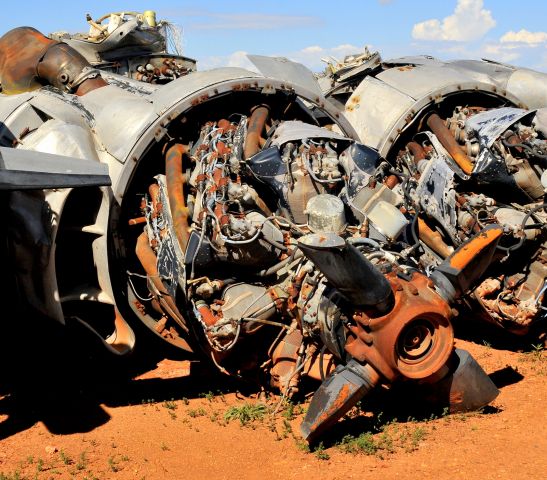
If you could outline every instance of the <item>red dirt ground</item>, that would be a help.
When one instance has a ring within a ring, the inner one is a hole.
[[[243,427],[238,421],[228,422],[223,418],[229,407],[258,402],[256,398],[240,395],[233,385],[197,372],[190,375],[190,362],[160,361],[157,367],[128,381],[115,376],[103,381],[88,371],[81,373],[93,386],[71,382],[72,370],[63,370],[51,380],[47,376],[47,369],[57,367],[28,367],[39,371],[36,381],[24,388],[18,384],[0,396],[0,479],[62,479],[66,478],[91,479],[297,479],[406,478],[467,479],[543,479],[547,470],[547,358],[542,351],[519,353],[458,339],[457,345],[470,351],[500,388],[502,394],[483,413],[429,416],[427,411],[414,415],[419,420],[408,419],[406,410],[397,422],[392,415],[402,413],[398,407],[409,400],[403,392],[380,392],[361,407],[366,411],[369,405],[374,415],[355,412],[354,419],[345,419],[326,441],[324,449],[306,453],[297,432],[303,416],[298,406],[293,418],[278,414],[274,421],[267,417]],[[372,438],[375,446],[369,453],[343,451],[353,445],[344,435],[350,433],[356,436],[376,423],[378,415],[389,422]],[[275,397],[265,401],[275,406]],[[226,393],[210,395],[220,389]]]

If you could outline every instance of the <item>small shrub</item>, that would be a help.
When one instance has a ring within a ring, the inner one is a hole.
[[[73,463],[73,460],[62,450],[60,450],[59,454],[60,458],[64,465],[69,465]]]
[[[315,448],[313,452],[316,457],[320,460],[328,460],[330,459],[330,455],[325,451],[325,446],[324,448],[323,442],[320,442]]]
[[[247,403],[241,406],[234,406],[229,408],[225,413],[224,418],[226,421],[239,420],[241,425],[246,425],[255,421],[262,420],[268,411],[266,405],[259,403],[253,404]]]
[[[175,403],[174,399],[170,399],[172,400],[167,401],[169,400],[164,401],[163,406],[167,409],[171,411],[175,410],[178,408],[176,403]]]
[[[111,456],[108,460],[108,465],[112,472],[117,472],[120,470],[114,457],[115,456]]]
[[[342,440],[339,445],[341,450],[347,453],[359,453],[369,455],[373,455],[378,451],[379,447],[376,443],[373,436],[370,432],[360,434],[358,437],[354,437],[351,435],[346,435]]]
[[[76,468],[79,470],[83,470],[86,468],[87,464],[86,452],[85,451],[80,454],[77,464],[76,462]]]

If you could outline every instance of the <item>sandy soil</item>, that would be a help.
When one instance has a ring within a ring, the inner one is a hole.
[[[86,346],[77,342],[68,345],[65,334],[48,332],[47,342],[42,334],[26,335],[23,343],[4,337],[0,357],[3,372],[0,376],[0,479],[24,478],[53,479],[69,478],[88,479],[256,479],[436,478],[441,479],[543,479],[547,470],[547,357],[529,346],[525,352],[512,341],[486,343],[478,335],[457,341],[457,345],[470,351],[500,388],[501,393],[492,406],[479,413],[452,415],[416,406],[408,391],[400,389],[393,391],[379,390],[336,427],[320,449],[309,452],[298,436],[303,406],[281,412],[274,420],[268,415],[246,425],[225,418],[231,407],[265,402],[271,410],[278,399],[271,397],[258,399],[256,392],[243,390],[241,385],[208,373],[195,364],[184,361],[163,360],[153,351],[139,366],[86,355]],[[367,430],[373,432],[359,443],[354,439]]]

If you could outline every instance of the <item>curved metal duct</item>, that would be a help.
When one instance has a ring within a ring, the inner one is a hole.
[[[106,85],[106,81],[100,77],[99,71],[93,68],[81,54],[66,44],[49,39],[32,27],[20,27],[11,30],[0,38],[0,76],[2,87],[2,93],[9,95],[31,91],[39,88],[44,85],[50,85],[69,93],[74,93],[79,96]]]

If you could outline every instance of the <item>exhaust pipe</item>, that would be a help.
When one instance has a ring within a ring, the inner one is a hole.
[[[262,137],[260,137],[265,127],[265,125],[269,117],[270,108],[266,105],[259,105],[253,109],[250,119],[246,139],[244,145],[244,159],[246,160],[253,156],[260,150]]]
[[[169,205],[178,242],[183,253],[185,253],[187,248],[190,235],[188,221],[188,209],[186,206],[184,196],[183,159],[188,159],[188,146],[180,144],[173,144],[165,153],[166,182],[167,188]]]
[[[474,166],[471,160],[458,143],[450,131],[446,126],[443,120],[435,113],[432,113],[427,119],[427,124],[438,138],[441,143],[464,173],[468,175],[472,174]]]

